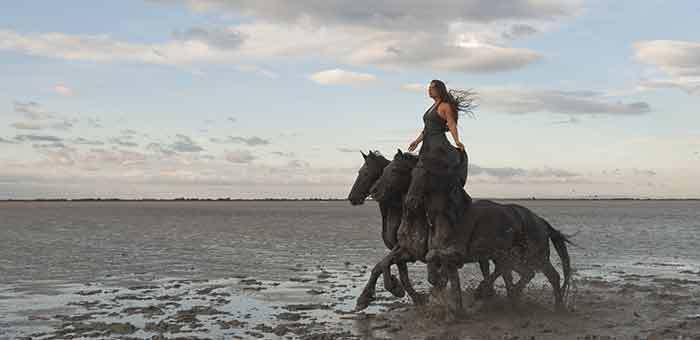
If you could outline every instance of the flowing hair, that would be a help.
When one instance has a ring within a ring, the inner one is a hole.
[[[459,113],[462,112],[474,118],[473,110],[478,106],[475,104],[476,92],[469,90],[464,90],[450,89],[448,92],[446,85],[440,80],[434,79],[430,82],[435,85],[441,100],[450,104],[455,113],[455,121],[458,121]]]

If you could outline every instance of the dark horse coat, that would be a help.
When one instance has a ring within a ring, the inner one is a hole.
[[[518,205],[505,205],[490,201],[482,200],[471,204],[458,225],[459,233],[450,237],[459,237],[457,244],[462,245],[464,257],[459,260],[459,265],[471,262],[492,260],[497,266],[492,274],[485,272],[485,279],[480,286],[480,290],[491,288],[495,279],[503,274],[510,295],[515,298],[531,279],[536,271],[542,271],[553,286],[556,303],[560,306],[568,284],[570,273],[570,263],[566,245],[567,239],[544,220],[528,209]],[[415,301],[419,302],[418,296],[410,285],[407,275],[401,271],[406,262],[425,261],[429,237],[439,237],[431,227],[422,209],[402,209],[400,224],[395,237],[391,234],[395,228],[397,208],[403,206],[404,196],[410,182],[410,171],[417,161],[414,155],[403,153],[399,150],[393,161],[383,167],[381,175],[373,183],[369,191],[380,204],[384,222],[391,220],[392,226],[383,225],[383,237],[387,246],[393,246],[390,254],[377,264],[364,291],[358,299],[357,308],[361,309],[367,306],[373,297],[377,278],[381,273],[385,273],[385,286],[397,284],[388,273],[390,264],[399,265],[403,285]],[[564,269],[564,285],[560,287],[559,276],[549,260],[549,243],[550,239],[561,258]],[[512,285],[511,270],[518,272],[521,278],[517,285]],[[384,217],[390,210],[394,212],[391,218]],[[459,280],[452,273],[450,277]],[[455,294],[459,291],[457,282]],[[353,191],[360,180],[359,176]]]

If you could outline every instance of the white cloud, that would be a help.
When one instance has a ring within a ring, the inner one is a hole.
[[[24,121],[14,123],[9,125],[17,129],[26,130],[34,130],[51,129],[67,131],[71,129],[78,119],[74,118],[68,118],[60,114],[49,112],[36,102],[22,102],[16,101],[14,104],[14,112],[23,115],[26,120]]]
[[[521,68],[543,59],[542,54],[526,49],[505,46],[515,39],[544,31],[562,19],[576,15],[581,7],[580,1],[516,0],[505,6],[484,0],[465,2],[459,0],[425,1],[400,1],[376,2],[367,0],[360,4],[348,1],[244,1],[204,0],[206,1],[183,1],[197,10],[214,9],[230,10],[237,15],[250,16],[239,25],[224,27],[196,27],[174,33],[170,39],[159,43],[140,43],[116,40],[107,35],[71,35],[58,32],[46,33],[20,33],[9,30],[0,30],[0,49],[17,51],[35,56],[101,62],[133,62],[183,66],[206,63],[239,65],[240,70],[254,72],[274,79],[277,74],[256,64],[264,60],[279,58],[318,58],[355,66],[371,65],[393,70],[414,68],[466,72],[496,72]]]
[[[216,143],[240,143],[245,144],[249,146],[255,146],[266,145],[270,144],[270,141],[257,136],[247,137],[233,136],[229,136],[224,139],[216,138],[211,138],[210,141]]]
[[[14,101],[14,109],[16,113],[23,114],[27,119],[32,120],[45,120],[54,118],[54,115],[48,112],[39,104],[35,102],[26,102]]]
[[[11,126],[17,129],[24,130],[40,130],[44,127],[42,125],[34,122],[17,122],[10,125]]]
[[[275,79],[280,77],[278,74],[270,70],[254,65],[238,65],[236,68],[241,71],[255,73],[271,79]]]
[[[320,84],[325,85],[337,84],[356,85],[372,83],[377,81],[377,77],[371,74],[348,71],[336,68],[315,73],[309,76],[310,79]]]
[[[638,42],[634,44],[636,59],[642,62],[656,66],[663,74],[667,78],[645,80],[639,85],[643,88],[657,88],[672,87],[679,88],[693,95],[700,95],[700,43],[683,41],[659,40]]]
[[[26,134],[25,134],[15,136],[15,141],[25,142],[61,142],[64,140],[60,137],[49,135]]]
[[[72,60],[99,62],[134,62],[155,64],[176,65],[189,64],[195,62],[226,62],[231,59],[232,53],[213,46],[204,41],[196,40],[173,40],[159,44],[151,44],[133,43],[115,40],[107,35],[71,35],[58,32],[23,34],[8,30],[0,30],[0,50],[9,50],[21,52],[29,55]]]
[[[71,139],[71,143],[75,144],[88,145],[104,145],[104,142],[97,140],[92,140],[81,137],[79,137],[72,140]]]
[[[65,85],[61,84],[58,84],[54,86],[53,90],[58,94],[65,96],[71,96],[74,94],[73,90]]]
[[[480,106],[515,114],[542,112],[569,114],[600,114],[623,115],[637,115],[651,112],[651,107],[645,102],[637,102],[625,103],[618,101],[613,101],[605,94],[593,91],[572,91],[514,88],[485,88],[476,90],[478,97],[477,101]]]
[[[171,149],[177,152],[198,152],[205,150],[199,145],[191,138],[188,136],[180,134],[176,134],[175,142],[170,145],[170,149]]]
[[[401,86],[401,89],[412,92],[427,92],[427,89],[428,85],[426,84],[415,83],[411,83],[409,84],[405,84]]]
[[[250,151],[244,150],[235,150],[226,152],[225,157],[226,160],[232,163],[249,163],[257,158]]]
[[[218,29],[210,29],[198,27],[194,27],[182,32],[175,32],[174,35],[175,39],[186,42],[191,41],[201,42],[214,47],[224,50],[231,49],[235,49],[239,47],[245,38],[240,32],[232,28]]]
[[[138,147],[139,145],[140,144],[127,140],[129,138],[121,137],[115,137],[108,140],[112,144],[124,147]]]
[[[449,22],[480,22],[484,23],[513,20],[534,20],[549,21],[564,17],[575,15],[582,8],[582,2],[577,0],[510,0],[507,4],[486,0],[438,0],[430,2],[419,0],[390,0],[384,1],[362,0],[319,0],[299,1],[273,0],[264,1],[248,0],[179,0],[194,10],[201,11],[209,10],[218,12],[227,11],[240,15],[292,23],[305,20],[321,25],[354,25],[370,27],[384,30],[421,31],[439,29]],[[149,0],[153,2],[174,3],[170,0]]]
[[[361,64],[378,65],[387,69],[396,70],[414,68],[430,70],[435,69],[446,71],[471,72],[478,73],[506,71],[521,68],[541,60],[542,56],[538,53],[531,50],[503,47],[483,42],[472,44],[465,44],[458,42],[445,42],[432,36],[423,34],[392,38],[374,41],[352,52],[347,58],[350,63]]]
[[[531,89],[519,87],[492,87],[473,89],[476,93],[476,103],[482,107],[494,110],[499,110],[507,113],[520,114],[539,112],[559,113],[572,115],[579,114],[601,114],[632,115],[645,114],[652,110],[647,102],[638,102],[624,103],[611,100],[611,94],[586,90],[582,91],[571,91],[540,89]],[[404,84],[401,89],[413,92],[426,92],[426,85],[416,84]],[[579,122],[572,116],[568,123],[574,123]]]
[[[665,79],[643,80],[640,84],[640,88],[644,90],[652,89],[665,88],[678,88],[692,95],[700,95],[700,78],[695,78],[679,77],[674,79]]]

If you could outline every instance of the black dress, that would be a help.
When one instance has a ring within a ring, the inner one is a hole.
[[[448,140],[446,134],[449,130],[446,122],[437,112],[439,102],[426,111],[423,117],[424,127],[422,144],[418,155],[419,159],[416,166],[412,171],[411,184],[405,201],[409,209],[416,209],[423,203],[431,225],[428,256],[428,260],[436,253],[442,257],[463,256],[465,244],[454,244],[462,238],[457,229],[463,217],[465,211],[471,203],[471,198],[464,189],[467,180],[468,164],[468,157],[466,152],[452,145]],[[435,223],[437,219],[442,217],[441,221],[446,221],[450,224],[440,223]]]

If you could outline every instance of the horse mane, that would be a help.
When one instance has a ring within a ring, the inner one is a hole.
[[[369,156],[370,155],[377,157],[384,157],[379,150],[370,150],[369,152]]]
[[[418,156],[414,154],[401,152],[400,150],[395,155],[392,163],[396,170],[403,172],[410,172],[415,166],[418,161]]]
[[[400,159],[408,161],[416,161],[416,163],[418,159],[418,155],[412,153],[406,152],[404,152],[398,153],[398,151],[394,158],[395,159]]]
[[[390,163],[390,160],[383,156],[381,152],[377,150],[370,150],[367,156],[367,157],[371,159],[379,162],[381,167],[383,167]]]

